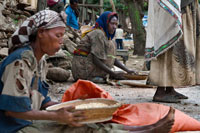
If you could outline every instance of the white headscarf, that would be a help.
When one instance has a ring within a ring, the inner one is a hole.
[[[41,28],[48,29],[59,27],[66,27],[66,15],[64,12],[58,13],[54,11],[50,10],[42,10],[29,18],[23,22],[23,23],[14,33],[11,37],[8,44],[9,48],[9,54],[18,48],[19,48],[25,45],[31,41],[31,37],[34,35],[36,35],[38,28],[43,27]]]

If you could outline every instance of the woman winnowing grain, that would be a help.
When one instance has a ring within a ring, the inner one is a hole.
[[[116,13],[108,11],[106,11],[98,18],[95,25],[92,29],[85,32],[81,41],[77,48],[74,52],[74,55],[72,63],[72,73],[75,80],[79,79],[83,79],[90,80],[95,82],[97,78],[101,79],[105,79],[108,74],[112,77],[118,79],[122,79],[124,78],[122,74],[119,74],[111,70],[111,69],[114,65],[124,70],[125,72],[130,73],[134,73],[134,71],[129,69],[120,63],[115,56],[116,48],[115,49],[115,44],[112,40],[115,34],[116,29],[118,24],[118,17]]]

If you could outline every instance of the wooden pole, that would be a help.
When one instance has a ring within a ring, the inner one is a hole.
[[[83,24],[86,17],[86,8],[84,7],[82,7],[82,22],[81,20],[82,24]],[[85,5],[86,0],[83,0],[83,3],[81,4]]]
[[[78,4],[79,7],[85,7],[98,8],[102,8],[104,7],[100,5],[90,4]]]
[[[38,12],[45,9],[47,7],[47,3],[46,0],[38,0],[37,3],[37,12]]]
[[[103,7],[104,1],[102,0],[100,0],[100,13],[101,15],[104,11]]]
[[[92,25],[95,24],[96,19],[95,21],[95,15],[96,15],[94,11],[94,9],[92,9]]]
[[[113,12],[116,12],[115,4],[114,4],[113,0],[110,0],[110,3],[112,7]]]

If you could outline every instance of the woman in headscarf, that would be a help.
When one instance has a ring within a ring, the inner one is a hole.
[[[4,59],[0,66],[0,131],[2,133],[11,133],[16,132],[21,129],[32,124],[31,120],[52,120],[68,124],[74,126],[78,125],[76,121],[83,118],[82,112],[71,112],[73,107],[64,108],[60,110],[53,112],[41,111],[41,109],[44,109],[48,106],[55,104],[47,95],[49,86],[45,81],[46,72],[45,71],[45,63],[42,57],[44,54],[53,55],[59,50],[61,45],[63,42],[63,36],[65,32],[66,23],[65,25],[66,16],[64,12],[60,13],[55,12],[50,10],[44,10],[39,12],[33,16],[27,19],[16,31],[12,36],[9,43],[9,51],[10,55]]]
[[[175,91],[174,87],[178,87],[189,86],[199,84],[200,80],[199,67],[199,50],[200,46],[199,35],[199,7],[198,0],[174,0],[170,1],[162,0],[157,1],[151,0],[153,1],[149,1],[149,10],[148,12],[149,16],[147,33],[146,52],[146,59],[151,61],[151,66],[149,78],[148,83],[158,86],[158,87],[152,101],[163,102],[168,102],[175,103],[180,102],[181,99],[187,99],[188,97]],[[156,60],[153,59],[156,58]]]
[[[120,63],[115,56],[115,55],[116,50],[114,42],[112,40],[115,34],[115,31],[117,27],[118,23],[118,17],[116,13],[108,11],[106,11],[96,20],[96,24],[95,25],[92,29],[85,32],[81,41],[77,48],[74,52],[74,55],[72,63],[72,73],[75,80],[80,79],[84,79],[94,81],[104,81],[108,73],[111,77],[115,77],[117,79],[123,79],[123,78],[122,74],[118,74],[111,70],[111,69],[114,65],[120,68],[128,73],[132,73],[135,71],[130,70]]]

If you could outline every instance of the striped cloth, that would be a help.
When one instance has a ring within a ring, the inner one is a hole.
[[[145,52],[145,56],[146,60],[151,60],[156,57],[165,52],[170,48],[174,46],[176,43],[181,37],[183,33],[182,30],[182,26],[181,9],[180,4],[181,6],[181,0],[150,0],[149,2],[148,21],[147,36]],[[171,17],[172,18],[174,19],[172,21]]]

